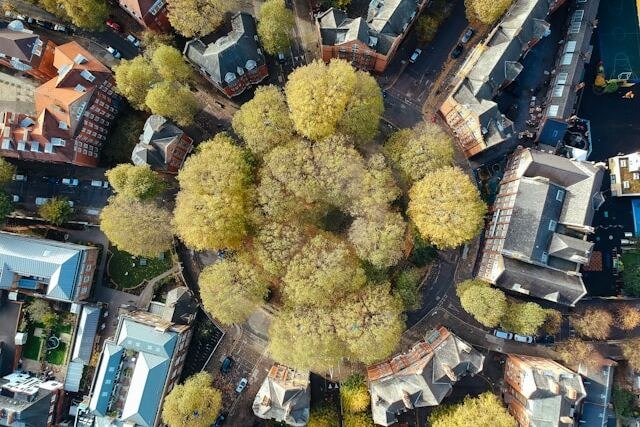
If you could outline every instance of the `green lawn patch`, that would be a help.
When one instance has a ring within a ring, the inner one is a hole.
[[[109,265],[109,274],[111,278],[120,288],[125,289],[134,287],[138,285],[144,280],[150,279],[170,269],[171,267],[171,259],[169,254],[165,254],[164,259],[154,258],[134,257],[130,254],[112,247],[111,249],[112,255]],[[146,265],[141,265],[141,259],[146,259]]]
[[[39,358],[40,350],[42,342],[41,338],[33,335],[33,333],[29,333],[26,344],[24,346],[22,356],[28,359],[37,361]]]
[[[46,358],[47,362],[56,365],[63,365],[65,360],[67,346],[65,342],[60,342],[58,347],[55,349],[50,351]]]
[[[636,297],[640,295],[640,253],[636,251],[632,251],[630,252],[623,252],[622,256],[621,256],[623,268],[622,275],[624,287],[624,290],[627,295]]]

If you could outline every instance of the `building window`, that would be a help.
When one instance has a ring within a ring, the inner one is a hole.
[[[560,189],[558,191],[557,189],[556,199],[557,201],[562,202],[564,198],[565,192],[564,190]]]
[[[615,174],[611,174],[610,176],[610,180],[612,184],[614,184],[618,181],[616,181],[616,176]]]
[[[548,229],[555,232],[557,226],[557,222],[553,220],[550,220],[549,223]]]
[[[627,159],[620,159],[620,167],[625,168],[627,167]]]
[[[628,189],[630,188],[630,184],[629,181],[623,181],[623,189]]]

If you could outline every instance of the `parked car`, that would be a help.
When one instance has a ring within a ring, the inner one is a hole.
[[[67,201],[69,206],[73,208],[74,206],[74,202],[70,200]]]
[[[11,178],[15,181],[27,181],[27,176],[25,175],[20,174],[16,174]]]
[[[228,413],[226,412],[222,412],[216,419],[214,425],[213,423],[213,427],[219,427],[223,425],[225,421],[228,416]]]
[[[105,23],[108,27],[118,32],[121,32],[122,28],[121,28],[120,24],[114,21],[110,18],[106,20]]]
[[[533,337],[531,336],[524,336],[516,334],[515,333],[513,339],[518,342],[527,343],[533,343]]]
[[[422,49],[416,48],[410,57],[409,60],[410,63],[415,63],[417,59],[420,55],[422,51],[420,50]]]
[[[493,335],[494,335],[499,338],[501,338],[507,340],[511,340],[513,337],[513,333],[500,330],[494,330]]]
[[[464,48],[462,44],[460,43],[459,42],[453,50],[452,49],[451,55],[450,53],[451,58],[459,58],[462,53]]]
[[[248,381],[246,378],[242,378],[238,383],[236,389],[234,390],[238,393],[241,393],[246,387],[248,383]]]
[[[286,60],[285,56],[282,52],[278,52],[277,57],[278,55],[278,60],[280,63],[284,63]]]
[[[36,197],[35,202],[36,205],[39,206],[43,205],[49,201],[50,200],[49,198],[41,197]]]
[[[67,27],[64,25],[59,24],[55,24],[53,27],[53,30],[60,32],[67,32]]]
[[[113,57],[117,59],[121,58],[121,53],[116,49],[108,45],[107,50]]]
[[[130,42],[136,47],[140,47],[140,40],[133,35],[132,34],[128,34],[126,38],[126,39]]]
[[[62,180],[62,184],[72,186],[78,186],[79,182],[79,180],[75,178],[63,178]]]
[[[20,196],[18,195],[12,195],[12,200],[15,204],[16,203],[20,202]]]
[[[228,356],[223,360],[223,362],[221,366],[220,371],[222,374],[226,374],[230,372],[232,367],[233,367],[234,362],[232,358]]]
[[[467,29],[460,40],[463,44],[468,42],[474,34],[474,29],[470,27],[470,28]]]

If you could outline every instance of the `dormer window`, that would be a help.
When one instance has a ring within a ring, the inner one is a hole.
[[[561,202],[564,200],[565,192],[564,190],[560,189],[557,190],[556,199],[557,201]]]

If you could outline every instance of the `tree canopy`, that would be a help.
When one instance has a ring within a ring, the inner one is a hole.
[[[223,259],[203,269],[199,277],[199,288],[204,307],[223,324],[227,325],[243,322],[262,302],[268,291],[267,282],[260,274],[257,268],[245,259],[244,258]]]
[[[338,133],[353,137],[356,142],[368,142],[377,134],[379,119],[383,111],[382,94],[374,78],[367,73],[356,70],[343,60],[333,60],[327,65],[320,61],[315,61],[304,67],[297,68],[289,77],[285,90],[292,120],[297,131],[302,135],[316,141]]]
[[[288,302],[295,305],[313,304],[330,306],[347,294],[363,287],[366,280],[364,272],[360,266],[357,257],[351,252],[349,247],[338,239],[324,234],[320,234],[309,241],[291,260],[283,279],[284,287],[283,292]]]
[[[432,427],[467,427],[472,419],[473,424],[479,426],[506,427],[516,427],[516,421],[507,411],[498,397],[490,392],[486,392],[475,398],[467,397],[464,399],[463,403],[455,405],[441,405],[436,408],[429,417],[429,422]]]
[[[524,303],[512,303],[501,320],[501,325],[506,329],[515,333],[523,335],[535,335],[547,318],[548,314],[546,310],[536,303],[530,302]]]
[[[507,302],[505,294],[501,290],[491,287],[488,283],[477,280],[468,280],[457,285],[456,291],[464,310],[471,314],[478,322],[487,327],[496,327],[504,316],[507,311]]]
[[[183,36],[188,38],[204,36],[213,32],[224,22],[224,15],[227,10],[232,10],[234,2],[227,0],[168,0],[168,17],[172,27]]]
[[[124,96],[135,109],[142,110],[147,109],[146,102],[147,93],[160,79],[152,64],[142,56],[137,56],[130,60],[122,60],[119,64],[114,67],[114,75],[118,92]]]
[[[121,164],[105,172],[106,176],[114,190],[117,194],[126,198],[145,200],[153,199],[157,196],[164,190],[165,186],[159,175],[155,172],[147,165],[143,165],[135,166],[131,164]]]
[[[0,186],[4,186],[11,181],[16,171],[16,167],[11,163],[4,159],[5,158],[0,157]]]
[[[106,2],[99,0],[40,0],[37,3],[49,12],[61,18],[70,20],[75,26],[92,30],[98,30],[102,28],[108,15],[108,8]]]
[[[349,230],[349,240],[354,246],[357,253],[360,258],[369,262],[377,268],[382,268],[389,267],[396,264],[404,256],[402,251],[406,230],[406,223],[399,213],[387,211],[373,217],[359,217],[354,220]]]
[[[289,116],[289,112],[284,95],[280,89],[273,85],[257,87],[253,98],[242,105],[240,109],[233,117],[233,129],[245,142],[248,149],[257,156],[262,157],[274,147],[287,142],[293,138],[293,124]]]
[[[475,22],[479,21],[483,24],[490,25],[496,22],[506,11],[513,1],[514,0],[465,0],[466,15],[469,21]]]
[[[392,163],[401,173],[406,183],[412,183],[423,178],[426,174],[452,164],[454,151],[451,139],[437,124],[426,122],[412,129],[403,129],[396,132],[390,137],[385,145],[385,151]]]
[[[137,256],[143,256],[154,257],[170,249],[173,241],[170,212],[157,206],[154,202],[145,202],[125,197],[119,194],[111,198],[100,214],[100,228],[114,245],[119,249]]]
[[[293,12],[286,7],[284,0],[267,0],[263,5],[258,15],[259,21],[257,27],[258,36],[266,52],[272,55],[288,50],[291,45],[293,28],[295,24]]]
[[[370,397],[367,385],[363,375],[359,373],[356,373],[351,375],[342,382],[340,388],[340,395],[343,411],[350,413],[357,413],[367,411],[370,405]]]
[[[211,249],[216,250],[227,248],[238,249],[248,231],[247,217],[250,206],[250,168],[246,160],[244,151],[239,147],[225,134],[217,134],[214,139],[200,144],[197,153],[188,158],[178,176],[180,190],[176,198],[173,223],[177,234],[189,247],[199,250]]]
[[[633,338],[635,339],[627,340],[620,344],[622,351],[624,359],[626,359],[630,367],[636,372],[640,372],[640,338]]]
[[[59,226],[68,221],[72,214],[73,210],[69,203],[68,199],[64,197],[56,197],[47,201],[39,207],[38,212],[41,217],[54,225]]]
[[[616,323],[618,327],[622,329],[627,331],[632,330],[639,326],[640,326],[640,309],[630,304],[625,304],[620,306],[616,313]]]
[[[333,406],[325,405],[320,406],[312,407],[310,412],[310,416],[306,427],[334,427],[339,425],[339,420],[337,410]]]
[[[582,363],[593,367],[596,363],[596,359],[592,357],[595,350],[594,346],[590,343],[581,340],[577,338],[571,338],[567,340],[559,343],[555,346],[555,350],[558,354],[559,358],[566,364],[570,366],[576,366]]]
[[[167,117],[172,119],[178,124],[182,126],[187,126],[193,123],[194,117],[199,108],[197,101],[194,95],[187,86],[179,84],[175,82],[164,81],[157,84],[147,92],[145,103],[152,113]]]
[[[190,377],[182,384],[176,385],[167,395],[164,400],[162,410],[162,420],[170,427],[208,427],[213,424],[222,407],[222,394],[218,389],[214,388],[211,376],[205,372],[200,372]]]
[[[422,236],[441,249],[454,248],[471,240],[479,233],[482,227],[487,208],[485,204],[481,199],[478,191],[467,175],[457,168],[448,167],[426,174],[424,178],[414,184],[409,193],[409,204],[408,213]]]
[[[610,312],[604,309],[590,308],[583,313],[572,317],[572,324],[577,333],[585,337],[601,340],[608,338],[610,330],[614,323],[614,317]]]
[[[166,81],[175,81],[183,83],[187,82],[192,78],[193,70],[191,66],[185,62],[181,53],[179,50],[172,46],[166,45],[157,45],[152,53],[151,63],[155,68],[162,79]]]

